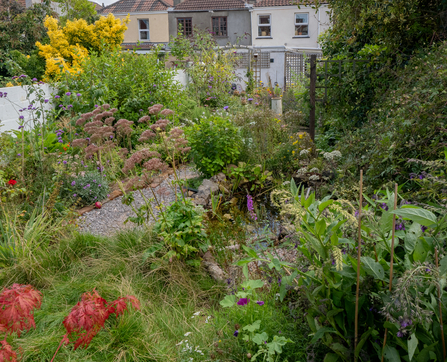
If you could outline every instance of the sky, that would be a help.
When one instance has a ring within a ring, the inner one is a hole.
[[[105,6],[109,5],[119,0],[92,0],[92,1],[96,2],[101,5],[102,5],[103,2]]]

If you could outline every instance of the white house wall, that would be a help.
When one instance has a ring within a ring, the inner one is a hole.
[[[299,9],[298,6],[279,6],[277,7],[255,8],[251,11],[252,29],[252,43],[254,47],[277,46],[284,46],[288,48],[301,49],[306,49],[310,50],[319,48],[318,41],[318,36],[329,27],[329,16],[327,6],[321,6],[318,12],[317,12],[309,6],[301,6]],[[309,29],[308,36],[304,37],[299,37],[295,36],[295,13],[308,13]],[[271,31],[271,37],[258,37],[258,23],[259,15],[270,15]]]

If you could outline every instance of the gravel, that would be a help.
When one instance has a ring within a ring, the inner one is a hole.
[[[122,204],[122,195],[103,205],[101,209],[95,209],[79,217],[78,222],[80,232],[95,234],[96,235],[109,236],[121,230],[135,228],[137,225],[131,221],[125,222],[129,217],[136,216],[130,205],[129,206]],[[172,183],[175,180],[174,175],[170,175],[158,187],[153,188],[159,202],[165,207],[171,204],[175,199],[175,195]],[[136,209],[145,204],[144,199],[141,194],[142,193],[146,199],[149,199],[155,199],[150,188],[133,191],[134,199],[133,205]],[[187,179],[199,176],[191,167],[181,167],[178,173],[180,179]],[[151,204],[155,215],[158,215],[157,204],[154,200],[152,200]],[[154,223],[153,217],[151,217],[149,223]],[[177,186],[177,192],[180,193],[180,190]]]

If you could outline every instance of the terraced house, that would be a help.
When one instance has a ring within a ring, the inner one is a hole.
[[[179,0],[174,0],[174,7],[169,10],[169,35],[174,38],[180,30],[186,36],[192,35],[194,28],[211,31],[214,35],[216,42],[220,45],[234,44],[251,45],[251,37],[249,4],[241,0],[186,0],[182,2]]]
[[[129,14],[130,16],[130,21],[128,25],[128,29],[125,33],[124,41],[122,45],[124,49],[132,49],[137,48],[143,50],[147,50],[158,44],[166,45],[169,41],[168,8],[173,6],[172,0],[120,0],[102,9],[99,13],[105,16],[111,12],[115,17],[123,19]]]

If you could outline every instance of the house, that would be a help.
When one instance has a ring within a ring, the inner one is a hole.
[[[217,43],[222,46],[229,44],[251,45],[250,26],[251,19],[248,5],[243,0],[185,0],[181,2],[178,0],[174,0],[174,7],[168,10],[169,18],[169,34],[171,38],[176,37],[179,31],[188,36],[192,35],[194,28],[211,31]]]
[[[124,35],[124,41],[122,45],[124,49],[132,49],[136,48],[145,51],[149,50],[155,45],[160,44],[165,45],[169,42],[168,9],[173,6],[172,0],[120,0],[112,4],[103,8],[98,14],[106,16],[111,12],[116,18],[125,19],[129,13],[130,21],[127,26],[128,28]]]
[[[318,10],[308,5],[297,5],[297,0],[258,0],[251,4],[251,29],[253,50],[256,57],[254,68],[255,72],[255,79],[269,85],[278,84],[281,88],[291,84],[295,76],[304,72],[306,66],[305,59],[306,55],[317,54],[321,57],[321,48],[318,42],[319,35],[329,27],[330,21],[327,4],[322,4]]]
[[[253,46],[258,47],[284,46],[290,49],[320,51],[318,40],[319,35],[329,27],[329,17],[327,4],[323,4],[317,11],[309,5],[297,5],[297,2],[293,0],[259,0],[253,4],[251,12],[251,30]]]

